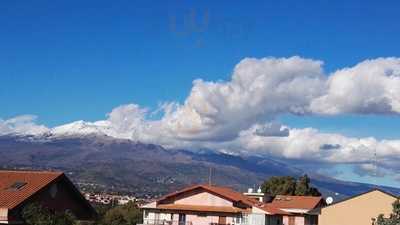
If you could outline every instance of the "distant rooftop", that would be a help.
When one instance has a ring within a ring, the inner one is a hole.
[[[0,208],[11,209],[17,206],[36,193],[63,175],[63,172],[35,171],[20,171],[0,170]]]

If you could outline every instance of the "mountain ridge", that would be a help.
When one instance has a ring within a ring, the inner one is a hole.
[[[211,167],[213,172],[213,183],[231,187],[237,190],[243,191],[250,187],[261,184],[263,180],[273,176],[300,176],[307,172],[276,159],[257,156],[234,155],[208,150],[199,152],[182,149],[166,149],[159,145],[143,143],[125,139],[119,139],[103,135],[86,134],[88,135],[67,135],[63,136],[45,135],[40,136],[8,135],[0,136],[0,164],[7,168],[57,169],[66,171],[77,184],[95,184],[108,191],[132,192],[138,195],[158,195],[181,188],[190,184],[207,183]],[[376,187],[375,185],[357,183],[353,182],[342,181],[315,173],[308,173],[312,180],[312,184],[319,188],[325,195],[333,195],[339,199],[366,191]],[[400,194],[400,189],[389,187],[379,187],[394,194]]]

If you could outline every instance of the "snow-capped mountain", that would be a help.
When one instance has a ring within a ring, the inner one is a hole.
[[[163,193],[195,183],[205,183],[209,176],[209,167],[213,168],[213,176],[218,184],[234,187],[239,190],[244,190],[250,186],[261,183],[270,176],[300,176],[305,172],[287,162],[269,157],[245,156],[226,154],[214,151],[197,151],[166,149],[161,146],[152,144],[145,144],[130,140],[118,139],[107,136],[98,136],[104,131],[85,123],[79,122],[58,128],[56,134],[39,136],[28,136],[0,135],[0,167],[10,168],[55,169],[64,171],[69,173],[76,182],[93,183],[120,190],[134,191],[138,193]],[[356,194],[371,189],[374,185],[341,181],[309,172],[314,185],[325,194],[340,193],[342,197]],[[400,194],[400,189],[384,187],[385,190]],[[85,135],[74,135],[79,132]]]
[[[53,128],[48,132],[52,135],[57,137],[61,136],[86,135],[90,134],[105,135],[111,136],[112,134],[111,124],[107,121],[98,121],[93,123],[91,122],[86,122],[81,120],[79,121],[78,121],[59,126]]]
[[[48,140],[56,138],[71,137],[94,136],[107,136],[120,139],[132,139],[131,133],[118,130],[110,121],[106,120],[99,121],[93,122],[88,122],[81,120],[50,128],[42,126],[36,126],[32,124],[24,124],[20,129],[16,129],[16,125],[11,123],[0,123],[0,136],[11,136],[20,137],[21,139],[28,138],[31,140],[37,140],[41,141]],[[27,126],[31,126],[28,130]]]

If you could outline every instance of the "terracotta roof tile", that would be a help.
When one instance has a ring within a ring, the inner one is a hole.
[[[323,200],[322,197],[304,196],[293,196],[277,195],[274,199],[270,204],[271,207],[275,207],[281,209],[302,209],[309,210],[313,209],[318,206],[319,203]]]
[[[0,208],[12,209],[20,204],[26,200],[31,196],[39,191],[53,181],[64,174],[60,172],[50,172],[28,171],[12,171],[0,170]],[[11,188],[15,183],[20,182],[22,187],[18,188]]]
[[[323,200],[322,197],[300,196],[291,196],[277,195],[271,203],[263,203],[244,195],[229,188],[223,187],[204,185],[194,185],[178,191],[171,193],[160,198],[157,202],[158,203],[157,208],[166,209],[188,210],[199,211],[209,211],[208,209],[216,210],[220,210],[222,212],[228,211],[233,212],[232,209],[223,209],[220,207],[215,207],[195,205],[186,205],[170,204],[163,201],[164,200],[178,196],[184,193],[199,189],[202,189],[211,193],[213,193],[234,202],[241,202],[250,207],[256,207],[263,210],[269,214],[276,215],[276,214],[283,215],[291,215],[292,213],[283,210],[288,209],[292,209],[311,210],[317,207],[319,203]],[[234,207],[227,207],[230,208],[236,208]]]
[[[160,198],[157,202],[167,199],[171,197],[175,196],[194,190],[198,189],[202,189],[218,195],[232,201],[239,202],[241,202],[249,206],[252,206],[255,202],[256,200],[251,199],[248,197],[227,187],[214,186],[206,185],[194,185],[189,187],[188,187],[178,191],[171,193]]]
[[[263,204],[261,205],[257,204],[256,207],[261,209],[265,211],[269,214],[274,215],[292,215],[292,213],[287,212],[280,209],[276,207],[269,203],[265,203],[267,204]]]

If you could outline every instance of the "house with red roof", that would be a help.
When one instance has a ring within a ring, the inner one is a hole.
[[[156,225],[318,225],[318,214],[314,213],[315,210],[324,205],[324,200],[320,197],[290,196],[277,196],[273,198],[261,198],[261,193],[257,193],[256,198],[235,191],[229,188],[206,185],[195,185],[173,193],[166,195],[155,201],[141,207],[143,210],[143,224]]]
[[[31,203],[37,203],[55,212],[68,212],[73,214],[77,220],[82,222],[87,221],[93,221],[96,215],[96,211],[92,207],[67,177],[64,173],[59,172],[39,171],[14,171],[0,170],[0,224],[23,224],[21,213],[25,206]]]

